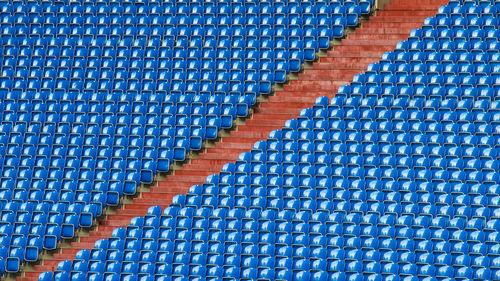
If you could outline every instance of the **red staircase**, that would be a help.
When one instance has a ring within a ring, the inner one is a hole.
[[[433,16],[439,7],[446,4],[447,0],[392,0],[392,3],[365,22],[331,51],[327,52],[326,57],[322,57],[312,67],[299,74],[297,79],[285,85],[283,90],[276,93],[254,110],[253,116],[226,137],[224,137],[212,147],[200,153],[196,159],[192,159],[179,170],[175,171],[173,175],[168,175],[166,179],[142,194],[131,203],[126,204],[114,214],[107,216],[98,222],[96,229],[89,232],[87,237],[81,237],[69,247],[60,249],[52,258],[48,257],[39,265],[35,265],[33,271],[25,272],[23,277],[17,277],[18,281],[36,280],[41,272],[55,270],[60,261],[74,258],[77,250],[93,248],[95,241],[109,237],[115,228],[128,226],[131,218],[144,215],[149,207],[153,205],[168,206],[173,196],[180,193],[186,193],[191,185],[202,183],[206,176],[218,172],[225,163],[235,161],[240,153],[250,150],[255,142],[267,138],[270,131],[281,128],[287,120],[296,117],[301,109],[311,106],[319,96],[333,96],[339,86],[349,83],[354,75],[364,71],[370,63],[378,61],[382,54],[393,49],[397,42],[406,39],[411,30],[421,26],[425,18]]]

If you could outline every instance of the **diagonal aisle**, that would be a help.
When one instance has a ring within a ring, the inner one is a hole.
[[[267,138],[269,132],[282,127],[286,120],[296,117],[303,108],[313,105],[316,98],[323,95],[332,96],[340,86],[349,83],[354,75],[365,70],[368,64],[379,60],[383,53],[394,49],[396,43],[407,38],[411,30],[422,25],[425,18],[434,15],[439,6],[444,5],[447,1],[424,0],[417,3],[412,0],[392,0],[393,3],[386,6],[384,11],[379,11],[352,34],[342,41],[342,45],[336,46],[317,62],[313,64],[311,69],[307,69],[288,84],[254,108],[253,115],[234,130],[222,136],[221,140],[190,159],[189,163],[183,165],[181,170],[177,170],[155,186],[145,191],[138,197],[127,203],[114,214],[110,214],[97,223],[97,227],[88,233],[88,236],[82,237],[71,243],[70,247],[60,249],[60,252],[45,260],[17,280],[35,280],[41,272],[55,269],[60,260],[73,259],[77,251],[93,247],[95,241],[109,237],[114,228],[127,226],[134,216],[143,216],[151,205],[167,206],[174,195],[187,192],[191,185],[202,183],[206,176],[219,171],[225,163],[236,160],[240,153],[250,150],[256,141]]]

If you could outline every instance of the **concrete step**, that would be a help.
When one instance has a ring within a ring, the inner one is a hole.
[[[400,7],[399,9],[401,10],[389,9],[385,8],[381,11],[377,11],[377,17],[380,16],[385,16],[390,15],[402,17],[411,17],[415,16],[420,17],[424,16],[427,17],[425,18],[434,16],[435,12],[436,12],[440,5],[432,11],[426,10],[417,10],[403,9],[402,11]]]
[[[390,14],[392,15],[377,15],[377,16],[370,19],[367,23],[367,24],[379,22],[384,23],[409,23],[407,22],[416,23],[421,23],[428,17],[424,15],[418,16],[406,17],[398,15],[394,15]]]
[[[418,12],[424,11],[433,12],[436,10],[435,7],[437,5],[442,6],[440,5],[445,5],[449,2],[445,0],[422,0],[424,1],[418,0],[420,1],[416,2],[401,1],[398,3],[392,3],[384,8],[384,10],[388,12],[391,11],[396,11],[400,12],[405,11],[420,11]]]
[[[386,41],[387,45],[391,44],[395,41],[397,42],[403,40],[404,40],[408,37],[409,33],[407,34],[361,34],[355,33],[349,35],[349,41],[353,40],[353,44],[367,44],[372,41],[377,40]],[[423,23],[424,21],[420,22]],[[364,43],[359,43],[362,42]]]
[[[395,29],[394,28],[401,30],[401,34],[404,34],[404,31],[408,29],[413,29],[418,27],[422,25],[423,21],[415,21],[407,22],[409,21],[401,22],[374,22],[370,21],[368,22],[363,24],[363,31],[371,30],[373,28]],[[403,18],[405,17],[400,17]],[[363,33],[358,33],[361,34]]]
[[[373,26],[365,29],[359,30],[361,31],[357,34],[363,35],[361,34],[386,34],[407,35],[410,33],[405,31],[407,30],[403,30],[397,27],[386,27],[388,28],[377,26]],[[415,28],[420,26],[420,24],[411,24],[411,27],[409,27],[410,30],[415,29]]]
[[[302,75],[299,75],[299,79],[302,81],[307,81],[330,80],[340,80],[344,81],[350,78],[356,74],[360,71],[357,69],[346,70],[344,69],[339,70],[337,69],[327,70],[309,69]]]
[[[325,91],[330,90],[334,87],[339,87],[349,82],[347,81],[300,81],[300,83],[289,84],[284,86],[285,91],[304,91],[309,89],[310,92],[321,91]]]

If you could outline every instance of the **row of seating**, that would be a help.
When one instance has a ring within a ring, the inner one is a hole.
[[[424,43],[427,41],[431,41],[447,42],[445,41],[464,42],[469,41],[473,42],[481,40],[490,41],[494,41],[495,36],[497,36],[498,32],[497,28],[494,26],[472,26],[466,28],[458,27],[451,29],[444,29],[440,30],[436,29],[430,29],[424,30],[420,29],[416,29],[410,32],[408,39],[409,42],[414,42],[423,39]]]
[[[334,103],[338,102],[337,97],[345,97],[348,95],[354,97],[369,97],[396,98],[431,98],[441,100],[445,98],[450,99],[454,99],[458,101],[463,100],[465,104],[480,99],[498,100],[498,95],[495,95],[493,89],[484,87],[479,89],[470,87],[457,87],[449,86],[446,88],[436,86],[432,87],[416,86],[416,87],[404,85],[398,86],[385,85],[379,86],[372,85],[369,87],[358,85],[352,87],[349,85],[339,86],[339,92],[332,100],[333,105],[328,108],[339,107]],[[452,120],[457,120],[456,117],[459,113],[446,111],[442,113],[443,124]],[[382,110],[378,118],[382,121],[388,121],[392,118],[393,114]],[[457,104],[458,110],[464,112],[464,108]],[[369,68],[377,68],[378,66],[370,64]],[[378,108],[376,109],[387,110],[389,108]],[[372,75],[375,70],[371,70]],[[397,113],[398,108],[395,108]]]
[[[77,57],[87,57],[89,54],[94,57],[115,57],[117,53],[121,56],[126,58],[130,56],[130,51],[145,50],[149,51],[154,50],[167,51],[172,49],[179,50],[185,49],[192,50],[213,50],[217,48],[222,50],[237,49],[248,49],[279,50],[298,49],[302,48],[303,41],[297,40],[277,39],[275,40],[267,38],[260,39],[256,38],[228,40],[230,39],[221,39],[218,41],[212,38],[192,38],[190,41],[185,38],[179,38],[175,40],[172,38],[166,38],[162,40],[158,38],[152,38],[148,41],[141,38],[136,39],[126,38],[118,40],[110,39],[74,39],[70,38],[65,40],[55,38],[51,39],[43,38],[10,38],[4,41],[5,47],[16,47],[20,49],[6,49],[4,56],[10,55],[9,52],[18,53],[18,55],[28,57],[31,48],[35,48],[34,56],[44,57],[44,55],[53,56],[70,51],[71,52],[74,47]],[[43,53],[45,47],[50,51],[48,54]],[[85,46],[90,43],[96,46]],[[63,48],[59,51],[57,47]],[[39,55],[36,51],[42,52]],[[208,61],[205,63],[212,63]]]
[[[218,28],[214,27],[201,28],[203,27],[189,28],[185,27],[175,28],[141,28],[129,27],[123,30],[116,28],[111,29],[107,28],[76,28],[62,27],[58,28],[54,27],[49,27],[45,29],[38,27],[33,27],[31,30],[27,27],[19,27],[16,29],[12,27],[5,27],[0,35],[3,40],[14,37],[21,39],[29,37],[42,37],[46,39],[50,39],[57,38],[63,40],[69,38],[79,39],[84,37],[88,40],[97,39],[109,39],[118,40],[126,38],[134,39],[141,38],[156,38],[160,39],[169,38],[183,38],[187,39],[198,38],[228,39],[255,38],[269,38],[280,39],[289,38],[306,39],[312,42],[321,38],[322,49],[328,43],[327,38],[338,38],[344,35],[342,28],[344,26],[354,26],[358,23],[353,21],[347,23],[339,19],[334,23],[335,30],[322,26],[317,28],[313,27],[305,26],[303,28],[295,27],[288,28],[284,27],[276,28],[267,27],[263,28],[252,27],[244,28],[240,27],[230,28],[222,27]]]
[[[158,45],[153,45],[147,48],[145,53],[143,49],[124,50],[121,42],[118,44],[119,48],[118,52],[109,48],[113,46],[110,41],[105,41],[104,50],[92,48],[84,49],[78,46],[75,55],[72,48],[64,47],[62,49],[63,53],[59,53],[59,50],[49,46],[48,53],[46,53],[44,47],[36,47],[35,52],[32,57],[33,59],[46,57],[48,59],[70,58],[74,57],[79,58],[87,58],[91,59],[100,58],[111,58],[116,57],[123,59],[131,57],[136,60],[141,59],[141,60],[162,59],[178,59],[190,57],[192,61],[202,61],[196,58],[202,53],[216,55],[218,59],[224,56],[230,54],[232,60],[243,59],[242,54],[248,55],[247,59],[267,59],[272,60],[288,58],[289,52],[283,48],[289,48],[295,51],[303,48],[301,41],[294,42],[294,46],[288,47],[285,40],[278,40],[276,45],[280,45],[281,50],[275,52],[269,49],[274,48],[274,44],[272,40],[266,40],[262,39],[262,46],[257,45],[260,41],[252,40],[246,48],[241,40],[233,42],[233,46],[226,47],[219,45],[216,49],[212,46],[200,48],[195,46],[176,46],[172,50],[167,48],[157,51]],[[13,47],[5,49],[4,57],[10,59],[15,59],[17,56],[17,50]],[[30,49],[22,48],[22,58],[30,58]],[[264,53],[262,54],[256,53],[261,47]],[[203,61],[214,69],[214,64]],[[205,41],[208,46],[214,42]],[[242,52],[245,48],[249,52]]]
[[[421,29],[423,32],[435,30],[442,31],[458,28],[473,28],[480,27],[487,30],[494,30],[494,27],[498,25],[496,17],[495,18],[496,11],[492,13],[488,11],[477,11],[480,13],[473,15],[468,15],[467,18],[462,17],[444,16],[433,18],[428,18],[424,23]],[[489,8],[496,10],[493,6],[489,6]]]
[[[116,49],[120,51],[135,50],[151,50],[157,49],[161,50],[180,49],[203,49],[201,48],[213,49],[217,48],[228,49],[232,48],[236,49],[240,48],[274,50],[300,49],[303,43],[299,40],[290,40],[283,38],[274,40],[267,38],[260,39],[256,38],[239,38],[234,40],[224,39],[217,40],[213,38],[193,38],[189,40],[186,38],[177,38],[167,37],[163,39],[155,38],[148,40],[141,38],[134,39],[128,38],[118,39],[107,39],[99,38],[95,39],[81,38],[77,39],[71,38],[62,39],[56,38],[22,38],[11,37],[2,41],[5,47],[18,47],[19,50],[13,49],[8,51],[16,52],[21,56],[32,47],[35,48],[48,48],[55,53],[64,53],[66,48],[74,48],[85,57],[90,53],[95,52],[103,52],[104,57],[114,57],[116,53]],[[61,51],[57,51],[57,47],[62,47]],[[128,53],[122,56],[129,57]],[[34,56],[42,56],[35,53]],[[3,53],[8,54],[7,50]]]
[[[32,13],[28,16],[5,16],[3,22],[0,23],[0,27],[5,28],[11,26],[20,27],[18,26],[41,27],[45,29],[52,27],[82,27],[86,30],[94,28],[111,28],[144,27],[148,28],[157,27],[173,27],[177,26],[194,27],[244,27],[269,27],[273,26],[286,27],[300,27],[304,26],[315,27],[326,26],[333,23],[338,19],[342,19],[348,14],[359,14],[349,8],[346,10],[341,6],[337,6],[333,12],[318,14],[287,13],[292,16],[291,18],[286,18],[284,14],[270,14],[248,15],[235,16],[229,15],[221,15],[211,16],[208,14],[179,16],[181,15],[160,17],[161,16],[123,16],[119,15],[111,16],[93,16],[89,15],[79,16],[68,16],[64,15],[52,16],[43,16],[39,13]]]
[[[306,109],[302,112],[307,116],[301,116],[297,119],[306,119],[310,117],[314,120],[327,119],[337,119],[345,121],[357,120],[362,116],[367,114],[365,110],[377,110],[385,115],[390,114],[383,120],[399,121],[412,123],[426,120],[426,123],[443,121],[443,123],[461,123],[461,120],[454,119],[457,115],[464,114],[468,114],[476,116],[476,118],[489,118],[484,122],[489,124],[491,120],[495,124],[495,116],[500,110],[499,105],[499,101],[495,100],[496,94],[490,96],[491,92],[487,90],[478,92],[473,89],[465,92],[470,95],[464,96],[459,100],[455,96],[446,94],[449,92],[453,93],[458,88],[445,89],[444,94],[437,89],[430,93],[428,88],[422,87],[415,88],[409,87],[400,87],[402,93],[397,96],[386,95],[382,97],[374,96],[369,96],[363,97],[362,92],[357,91],[364,89],[358,86],[369,83],[383,83],[381,80],[373,79],[371,75],[356,75],[351,85],[339,87],[341,91],[337,97],[332,98],[329,105],[321,104],[312,109]],[[372,85],[369,85],[367,91],[370,91]],[[352,117],[342,115],[350,113]],[[418,95],[414,95],[416,90]],[[404,118],[408,116],[410,120]],[[295,123],[298,121],[289,121]],[[346,98],[349,94],[350,98]]]
[[[385,53],[380,63],[390,63],[411,64],[409,65],[422,63],[433,64],[459,64],[466,63],[473,64],[477,63],[478,65],[487,63],[492,67],[496,67],[498,64],[498,59],[499,57],[497,52],[493,53],[474,53],[464,52],[458,53],[445,51],[443,52],[413,53],[415,54],[402,52],[394,53],[393,52]],[[465,83],[466,87],[471,84]],[[436,71],[443,70],[438,68]]]
[[[452,0],[446,5],[440,7],[437,12],[435,17],[439,22],[443,17],[452,15],[458,18],[471,15],[476,15],[481,13],[486,14],[490,14],[495,16],[499,6],[497,2],[488,0],[482,1],[474,1],[476,0],[468,1],[458,1]]]
[[[495,63],[491,64],[487,64],[477,63],[473,65],[464,62],[456,64],[450,63],[446,63],[443,65],[436,63],[413,63],[410,65],[402,62],[392,63],[383,62],[383,63],[371,63],[365,74],[357,77],[364,77],[364,83],[378,79],[390,82],[390,78],[385,78],[384,75],[396,75],[396,83],[404,83],[410,78],[412,83],[420,83],[424,84],[425,82],[429,83],[429,75],[433,83],[440,84],[454,84],[456,88],[463,85],[452,80],[458,79],[463,80],[466,75],[477,79],[485,79],[486,84],[492,84],[491,78],[480,78],[483,76],[495,76],[500,74],[500,69]],[[427,78],[423,77],[418,77],[418,75],[427,76]],[[406,75],[411,77],[404,77]],[[443,80],[442,82],[438,80]]]
[[[242,93],[236,86],[225,88],[217,84],[244,81],[251,82],[256,85],[275,82],[283,80],[286,72],[290,70],[286,63],[277,60],[277,65],[283,68],[275,71],[268,69],[276,64],[262,60],[262,65],[267,68],[258,71],[250,69],[244,70],[233,70],[229,72],[220,71],[216,73],[208,68],[189,68],[188,71],[177,69],[173,71],[159,70],[130,68],[130,70],[117,68],[104,68],[100,70],[93,67],[86,70],[75,66],[72,70],[61,68],[57,72],[56,67],[46,67],[44,71],[40,69],[33,69],[28,73],[28,69],[18,68],[14,76],[14,68],[3,68],[1,82],[1,88],[4,93],[14,89],[18,91],[23,90],[33,91],[43,89],[75,87],[76,84],[99,84],[101,90],[109,86],[118,91],[126,92],[130,89],[124,87],[133,88],[134,84],[153,85],[152,90],[171,87],[175,91],[174,85],[182,85],[190,93],[196,93],[195,89],[202,89],[206,92],[216,89],[220,92],[224,90]],[[38,80],[35,75],[41,74],[45,75],[42,81]],[[296,58],[296,62],[300,65],[301,59]],[[192,65],[196,67],[197,63]]]
[[[332,0],[330,1],[233,1],[211,2],[200,1],[192,2],[179,2],[175,1],[143,3],[136,5],[132,2],[127,3],[113,2],[89,2],[75,1],[70,3],[58,2],[39,3],[32,1],[22,4],[22,2],[13,3],[2,8],[1,14],[18,16],[31,15],[57,16],[61,18],[65,16],[104,16],[115,15],[141,17],[141,16],[158,15],[177,16],[181,15],[190,16],[200,16],[207,15],[214,16],[221,15],[230,16],[253,15],[318,15],[343,12],[344,7],[350,8],[354,7],[365,13],[369,13],[374,1],[370,0]]]

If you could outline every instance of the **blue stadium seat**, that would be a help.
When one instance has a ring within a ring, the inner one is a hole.
[[[152,207],[144,218],[134,218],[128,228],[116,229],[111,239],[98,241],[92,251],[79,252],[74,262],[61,263],[54,273],[43,273],[38,280],[237,280],[294,280],[500,280],[498,237],[500,217],[498,158],[500,154],[498,4],[492,0],[466,1],[451,0],[406,39],[339,90],[329,103],[325,96],[245,154],[218,174],[208,177],[202,185],[192,187],[188,195],[178,195],[164,211]],[[0,238],[7,246],[0,248],[0,272],[17,273],[25,261],[36,262],[41,249],[54,250],[59,239],[73,239],[78,227],[89,227],[107,205],[119,205],[121,195],[135,195],[139,183],[152,183],[157,171],[167,172],[175,161],[185,161],[189,151],[201,149],[206,139],[216,139],[219,130],[231,128],[235,119],[246,116],[260,93],[271,93],[273,83],[285,83],[288,72],[301,70],[301,63],[315,60],[318,49],[328,49],[331,39],[344,37],[346,28],[359,25],[360,17],[369,13],[374,5],[372,0],[288,2],[270,1],[185,3],[181,1],[124,3],[5,3],[0,10],[3,47],[0,74]]]

